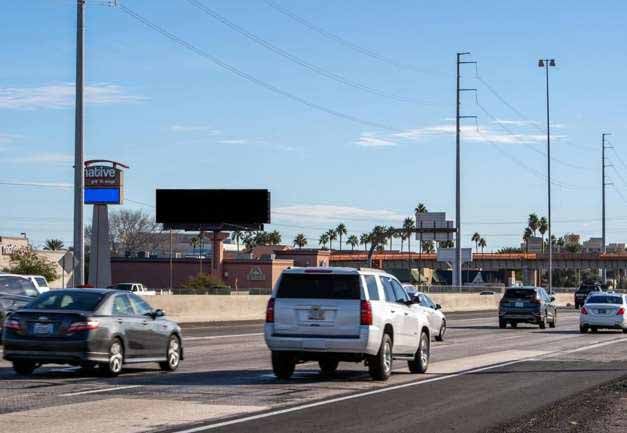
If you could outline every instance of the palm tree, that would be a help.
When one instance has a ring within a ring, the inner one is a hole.
[[[525,252],[528,253],[528,242],[531,237],[533,233],[531,228],[530,227],[526,227],[523,234],[523,240],[525,243]]]
[[[304,234],[303,233],[298,233],[294,239],[293,244],[293,245],[298,246],[299,250],[300,249],[307,245],[307,240]]]
[[[479,241],[481,238],[480,234],[477,232],[476,232],[472,235],[471,240],[471,241],[475,243],[476,251],[477,253],[478,251],[478,245]]]
[[[435,250],[433,241],[423,241],[421,250],[428,254],[431,253],[433,253]]]
[[[370,242],[370,238],[369,234],[365,233],[362,233],[359,239],[360,244],[364,245],[365,251],[368,251],[368,243]]]
[[[426,207],[423,203],[418,203],[418,204],[415,209],[415,212],[418,213],[427,213],[428,211]]]
[[[480,238],[480,241],[479,239],[478,244],[481,248],[481,252],[483,255],[484,249],[487,245],[487,244],[484,238]]]
[[[240,249],[240,242],[244,237],[244,233],[240,231],[233,231],[231,234],[231,239],[236,241],[237,246],[237,250],[239,253]]]
[[[354,248],[359,245],[360,242],[357,236],[355,235],[351,235],[347,238],[346,242],[350,247],[351,245],[351,251],[354,251]]]
[[[282,237],[280,233],[276,230],[273,231],[267,234],[267,241],[269,245],[278,245],[282,242]]]
[[[320,236],[319,241],[319,245],[323,245],[322,246],[324,250],[326,248],[326,244],[329,243],[330,239],[328,233],[324,233]]]
[[[542,237],[542,251],[544,254],[544,236],[548,229],[548,222],[546,218],[545,217],[541,217],[539,221],[538,228],[539,231]]]
[[[190,241],[195,253],[195,249],[199,246],[200,241],[198,237],[197,236],[193,236],[190,240]]]
[[[340,246],[339,249],[341,252],[342,248],[342,239],[343,235],[347,235],[347,228],[345,224],[341,223],[334,229],[338,237],[339,235],[339,242]]]
[[[411,237],[413,233],[413,229],[415,228],[415,223],[413,218],[409,217],[403,221],[402,230],[403,228],[403,235],[400,240],[407,239],[408,243],[408,251],[411,251],[411,242],[410,244]],[[402,243],[401,245],[401,252],[402,250]]]
[[[329,229],[326,234],[327,234],[329,242],[329,249],[332,250],[332,242],[337,239],[337,234],[335,230],[336,229]]]
[[[385,229],[386,238],[389,239],[389,249],[391,252],[393,245],[392,243],[394,238],[398,236],[396,229],[392,226],[390,226],[386,228]]]
[[[49,239],[45,241],[44,251],[45,250],[56,251],[60,250],[64,248],[64,243],[62,240],[58,239]]]
[[[529,215],[528,224],[528,226],[531,230],[533,232],[533,236],[535,236],[537,231],[539,227],[539,219],[537,215],[538,214],[533,213]]]

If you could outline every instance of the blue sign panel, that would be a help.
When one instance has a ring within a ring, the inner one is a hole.
[[[121,200],[120,188],[88,188],[90,187],[84,189],[84,204],[120,204]]]

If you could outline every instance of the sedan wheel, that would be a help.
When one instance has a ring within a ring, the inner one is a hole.
[[[115,376],[119,375],[122,370],[123,365],[124,361],[124,350],[121,342],[119,339],[115,339],[111,344],[109,351],[109,359],[108,363],[104,365],[104,369],[107,376]]]
[[[159,364],[161,369],[165,371],[173,371],[177,369],[180,363],[181,355],[181,347],[180,342],[177,336],[172,335],[169,340],[167,350],[167,361]]]
[[[435,338],[436,340],[441,342],[442,341],[444,340],[444,336],[446,331],[446,322],[447,321],[443,320],[440,328],[439,333]]]

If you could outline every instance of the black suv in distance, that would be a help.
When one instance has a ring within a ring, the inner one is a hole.
[[[574,304],[576,309],[578,309],[584,305],[587,297],[590,292],[598,292],[602,291],[601,285],[597,283],[582,283],[578,290],[574,293]]]
[[[555,298],[547,293],[543,287],[513,287],[506,290],[499,304],[499,326],[501,329],[505,328],[508,322],[513,328],[519,323],[528,323],[537,324],[543,330],[546,326],[547,322],[552,329],[556,326],[557,314],[557,308],[554,302]]]

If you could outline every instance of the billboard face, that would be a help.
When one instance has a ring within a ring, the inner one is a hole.
[[[456,249],[454,248],[438,248],[437,253],[437,261],[442,262],[447,262],[452,263],[456,261],[455,259]],[[462,261],[465,263],[472,262],[472,248],[461,248]]]
[[[118,188],[98,188],[86,187],[84,191],[84,204],[121,204],[121,190]]]
[[[108,166],[89,166],[85,168],[85,187],[101,187],[114,188],[112,187],[121,188],[123,185],[123,171],[117,168]]]
[[[263,189],[161,189],[156,191],[156,221],[172,228],[189,228],[193,230],[193,226],[203,227],[227,225],[247,227],[254,227],[270,223],[270,191]]]

